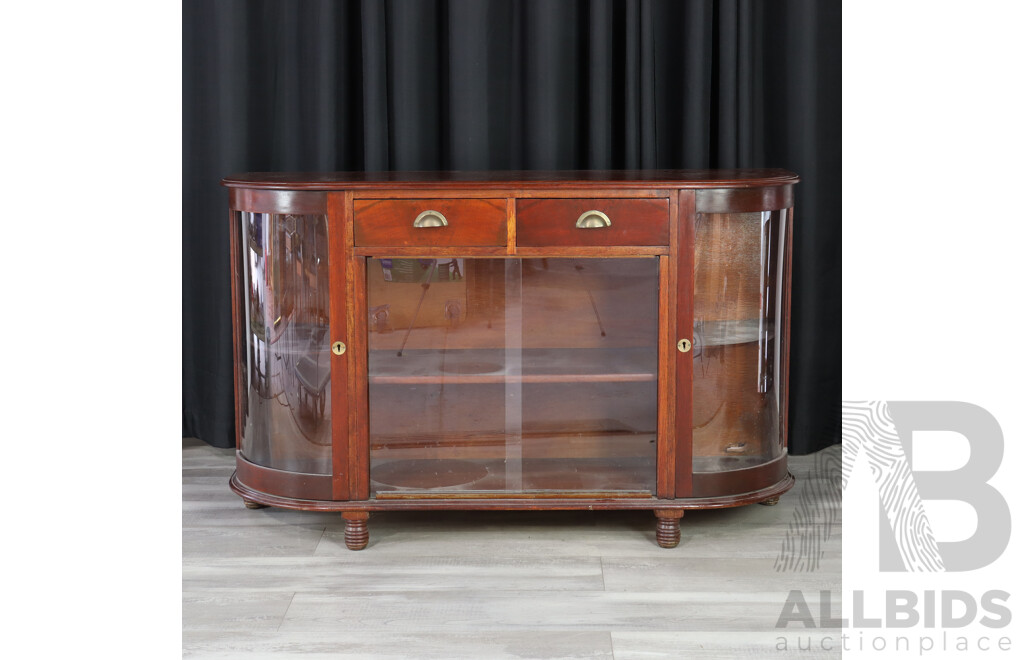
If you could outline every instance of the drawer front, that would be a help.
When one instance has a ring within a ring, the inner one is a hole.
[[[560,246],[667,246],[669,242],[669,201],[665,198],[634,199],[522,199],[517,201],[517,245],[527,247]]]
[[[505,246],[507,242],[506,199],[428,199],[386,200],[356,199],[354,203],[354,243],[356,247],[373,246],[389,247],[410,246],[444,247],[479,246]]]

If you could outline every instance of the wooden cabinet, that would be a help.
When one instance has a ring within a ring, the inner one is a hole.
[[[338,511],[347,519],[346,540],[352,550],[366,546],[369,512],[407,509],[648,509],[656,514],[658,543],[669,548],[679,541],[679,519],[685,510],[774,502],[794,484],[786,466],[789,288],[794,174],[779,170],[726,171],[248,174],[225,178],[230,194],[238,465],[230,485],[248,505]]]

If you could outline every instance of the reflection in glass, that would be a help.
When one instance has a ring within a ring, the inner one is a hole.
[[[415,259],[383,258],[367,260],[371,490],[379,496],[405,491],[477,491],[520,492],[556,490],[650,492],[655,486],[658,263],[656,258],[614,259]]]
[[[780,457],[785,450],[781,427],[780,392],[785,391],[778,381],[782,351],[782,292],[784,283],[783,262],[786,228],[786,210],[748,213],[714,213],[697,215],[694,277],[693,472],[710,472],[754,467]]]
[[[244,308],[243,325],[245,354],[243,358],[241,451],[247,460],[263,466],[296,472],[331,474],[330,371],[327,219],[322,215],[284,215],[244,212],[236,214],[241,223],[240,278]]]

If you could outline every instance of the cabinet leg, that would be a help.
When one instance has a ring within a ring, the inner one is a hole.
[[[673,548],[679,545],[680,539],[680,526],[679,521],[683,516],[685,511],[681,510],[655,510],[655,515],[657,518],[657,541],[660,547],[667,548]]]
[[[265,508],[268,506],[251,500],[243,499],[246,508],[251,509],[260,509]]]
[[[773,506],[778,504],[780,500],[780,496],[774,496],[758,502],[759,504],[767,506]]]
[[[349,550],[359,550],[363,549],[367,546],[369,537],[367,526],[367,522],[369,515],[367,512],[344,512],[342,515],[346,522],[345,535],[345,541],[346,545]]]

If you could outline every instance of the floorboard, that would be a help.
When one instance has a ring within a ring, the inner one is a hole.
[[[824,479],[823,465],[834,464],[838,446],[818,455],[789,458],[797,484],[777,505],[686,513],[679,547],[666,551],[655,544],[654,517],[648,512],[389,512],[370,517],[370,547],[358,553],[345,549],[341,515],[272,509],[248,510],[226,484],[234,468],[234,453],[186,438],[182,451],[183,651],[188,658],[281,658],[298,657],[398,659],[513,658],[686,658],[807,657],[807,652],[778,653],[779,638],[787,635],[791,642],[805,631],[774,628],[790,590],[801,589],[811,610],[816,612],[820,590],[841,591],[841,508],[835,482]],[[803,553],[798,563],[779,561],[785,547]],[[820,650],[814,657],[840,657]]]

